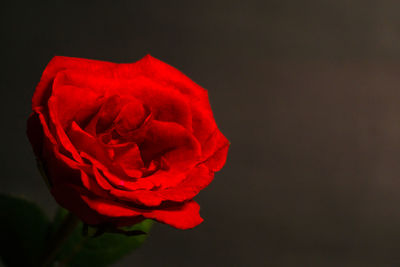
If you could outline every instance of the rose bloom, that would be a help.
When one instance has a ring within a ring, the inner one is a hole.
[[[42,167],[52,194],[58,203],[89,225],[112,225],[116,227],[128,226],[149,218],[182,229],[192,228],[202,222],[199,212],[199,205],[192,199],[212,181],[215,172],[221,169],[226,160],[229,143],[217,127],[209,103],[207,91],[174,68],[148,55],[136,63],[122,64],[77,58],[55,56],[48,64],[35,91],[32,101],[32,112],[28,120],[28,136],[38,161]]]

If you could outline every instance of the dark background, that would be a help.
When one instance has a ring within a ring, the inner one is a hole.
[[[237,1],[61,1],[9,1],[1,6],[1,139],[2,144],[0,188],[2,192],[22,194],[42,205],[50,216],[57,207],[36,170],[33,153],[25,135],[25,125],[30,109],[30,100],[45,65],[55,54],[120,62],[134,62],[148,53],[176,67],[208,90],[215,117],[222,131],[232,143],[226,166],[216,177],[213,183],[198,196],[204,223],[192,230],[181,231],[159,224],[155,226],[147,242],[138,250],[114,266],[400,266],[400,122],[400,28],[400,1],[335,0],[293,1],[285,0],[250,2]]]

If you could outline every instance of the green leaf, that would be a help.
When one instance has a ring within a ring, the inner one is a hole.
[[[69,212],[60,208],[55,217],[54,221],[51,224],[45,215],[38,206],[23,198],[0,194],[0,213],[1,231],[0,254],[2,262],[7,266],[11,267],[16,266],[37,266],[46,250],[45,246],[49,244],[49,241],[62,223],[64,218]],[[56,260],[64,266],[72,266],[76,267],[85,266],[95,266],[97,267],[108,266],[138,247],[143,243],[148,235],[139,235],[129,236],[117,233],[105,233],[98,237],[93,237],[98,229],[89,227],[87,236],[82,235],[83,229],[83,224],[81,221],[78,226],[66,241],[57,255]],[[150,220],[146,220],[129,228],[124,228],[127,234],[131,233],[149,232],[153,222]]]
[[[41,255],[44,247],[47,230],[48,230],[49,222],[47,218],[40,208],[33,203],[23,198],[1,194],[0,195],[0,206],[1,238],[0,251],[2,260],[6,266],[36,266],[38,259]]]
[[[80,267],[92,266],[101,267],[110,265],[140,246],[146,239],[147,235],[125,236],[127,235],[112,233],[105,233],[98,237],[92,237],[96,232],[96,228],[89,227],[87,236],[83,235],[84,226],[81,222],[79,225],[66,242],[63,248],[57,256],[57,261],[68,266]],[[129,231],[138,230],[147,233],[150,231],[153,221],[149,220],[147,220],[128,228],[124,228],[124,230]],[[53,229],[54,233],[68,212],[64,209],[60,209],[55,218]]]

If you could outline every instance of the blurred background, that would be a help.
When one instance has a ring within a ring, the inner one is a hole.
[[[214,182],[197,197],[204,223],[192,230],[180,231],[161,224],[155,225],[146,243],[139,249],[113,266],[378,266],[400,266],[400,121],[400,2],[393,0],[329,0],[199,1],[6,1],[1,8],[1,132],[2,146],[0,192],[24,195],[46,208],[47,215],[52,216],[57,206],[37,171],[33,154],[25,134],[25,124],[30,111],[30,102],[34,89],[47,62],[55,55],[80,57],[118,62],[135,62],[148,53],[176,67],[208,90],[215,117],[221,130],[232,143],[226,167],[216,175]]]

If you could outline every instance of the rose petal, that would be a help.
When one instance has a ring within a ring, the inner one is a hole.
[[[169,201],[180,202],[189,200],[193,198],[213,180],[214,174],[204,165],[199,165],[190,172],[182,182],[174,187],[168,188],[166,189],[160,188],[156,190],[142,190],[128,191],[116,189],[114,188],[109,191],[111,195],[119,199],[150,207],[155,207],[160,205],[164,202]]]
[[[103,223],[110,219],[105,216],[103,216],[88,206],[85,201],[82,200],[81,195],[82,194],[80,189],[72,185],[68,184],[60,184],[51,188],[51,193],[57,202],[57,203],[77,216],[85,223],[91,225],[95,225]]]
[[[203,158],[205,163],[211,171],[215,172],[220,170],[224,165],[226,161],[228,151],[230,143],[222,133],[217,129],[214,134],[204,143],[207,148],[208,146],[207,153],[203,153]]]
[[[143,214],[144,217],[158,221],[172,226],[179,229],[190,229],[198,225],[203,222],[203,219],[201,218],[199,213],[200,207],[197,202],[193,201],[184,202],[182,206],[178,208],[175,208],[155,210],[151,212]]]
[[[147,117],[149,113],[143,106],[141,102],[136,99],[131,97],[124,106],[120,107],[120,111],[118,115],[114,120],[115,128],[119,135],[123,137],[139,127],[144,121]]]
[[[86,153],[92,155],[97,158],[101,162],[102,162],[108,166],[112,166],[113,165],[107,152],[98,140],[94,137],[81,129],[77,123],[72,122],[71,126],[68,132],[69,139],[71,140],[71,143],[77,151]]]
[[[152,190],[154,187],[153,183],[152,183],[146,179],[130,179],[130,180],[125,177],[118,176],[112,173],[109,168],[104,165],[86,153],[82,152],[81,155],[84,159],[89,161],[101,172],[97,172],[97,174],[102,176],[102,179],[106,179],[113,187],[111,191],[119,189],[129,192],[135,190]]]
[[[150,55],[146,55],[132,67],[138,69],[144,75],[154,81],[161,84],[165,84],[173,87],[180,91],[182,94],[190,96],[190,100],[197,101],[205,97],[206,91],[181,72],[175,68],[155,58]]]
[[[181,172],[192,168],[201,155],[201,148],[198,142],[188,130],[178,124],[170,122],[163,122],[154,120],[151,125],[148,131],[145,139],[140,148],[144,162],[148,162],[162,155],[167,160],[171,169],[175,169]]]
[[[85,131],[91,135],[95,136],[99,133],[101,133],[109,129],[118,115],[120,111],[122,103],[120,97],[116,95],[104,99],[97,113],[93,116],[89,122],[85,127]]]
[[[63,70],[79,70],[83,73],[96,73],[101,77],[102,75],[112,77],[114,69],[119,65],[117,64],[103,61],[86,59],[60,56],[55,56],[48,64],[45,69],[43,73],[40,81],[36,88],[34,95],[32,99],[32,108],[46,105],[47,101],[52,93],[52,88],[51,86],[55,77],[57,73]]]
[[[110,217],[131,217],[142,216],[149,219],[153,219],[172,226],[179,229],[187,229],[195,227],[203,221],[199,214],[200,207],[195,201],[191,201],[180,204],[160,209],[148,210],[125,206],[125,205],[110,200],[106,200],[98,198],[92,198],[81,194],[82,199],[94,210],[103,215]]]
[[[124,73],[125,79],[121,78],[117,79],[113,76],[100,76],[96,73],[89,73],[76,70],[67,70],[57,75],[64,79],[62,85],[66,85],[66,79],[69,86],[84,88],[96,88],[95,92],[107,98],[114,95],[122,96],[121,98],[130,96],[136,98],[145,106],[149,107],[155,118],[162,121],[169,121],[179,123],[190,131],[192,128],[192,119],[190,105],[191,99],[173,87],[166,84],[157,83],[148,78],[138,75],[132,66],[130,74]],[[120,66],[113,69],[115,74],[120,73],[124,67]]]
[[[53,84],[51,99],[55,102],[53,106],[55,109],[50,112],[56,112],[61,124],[64,129],[73,121],[77,122],[79,124],[87,122],[96,113],[103,101],[103,95],[89,88],[85,88],[69,85],[69,83],[66,79],[66,71],[62,71],[56,74]]]
[[[42,123],[41,130],[29,130],[35,153],[39,155],[50,165],[47,170],[54,183],[52,191],[59,203],[91,223],[112,222],[119,224],[150,218],[184,229],[193,227],[202,221],[198,212],[199,206],[191,199],[213,180],[214,171],[221,169],[225,162],[229,143],[217,128],[209,103],[207,92],[176,69],[150,56],[147,56],[138,62],[130,64],[120,64],[75,58],[55,57],[46,68],[32,100],[33,110],[44,108],[29,120],[29,128]],[[126,100],[130,95],[139,100],[119,103],[114,107],[114,113],[107,112],[95,119],[94,115],[104,100],[114,95]],[[132,141],[139,135],[130,133],[135,128],[140,129],[142,139],[136,139],[140,144],[141,154]],[[86,132],[82,130],[91,118],[95,125],[95,130]],[[148,168],[153,172],[146,172],[147,177],[138,178]],[[111,128],[115,129],[116,135],[106,132]],[[142,205],[148,208],[141,209],[136,205]],[[87,95],[79,99],[80,94]],[[99,138],[96,133],[102,132]],[[142,156],[145,162],[140,161]]]
[[[83,157],[89,158],[84,155],[89,155],[93,164],[101,164],[96,166],[103,170],[112,178],[118,176],[116,179],[124,181],[130,178],[136,178],[141,177],[142,173],[140,169],[144,166],[137,145],[133,143],[129,143],[123,146],[117,146],[114,148],[114,154],[112,159],[107,151],[107,146],[101,143],[100,141],[84,131],[74,122],[70,126],[69,136],[72,142]],[[116,176],[110,174],[113,172]],[[94,161],[91,159],[97,159]]]
[[[28,135],[30,140],[36,151],[38,160],[42,163],[49,180],[52,184],[56,184],[60,180],[66,179],[75,184],[80,184],[79,173],[79,163],[67,157],[63,154],[59,152],[57,143],[49,129],[42,113],[41,108],[36,108],[34,113],[31,116],[28,126]]]
[[[218,129],[211,109],[207,91],[198,85],[178,70],[171,66],[149,55],[146,56],[134,65],[141,70],[146,77],[157,83],[164,84],[174,88],[184,95],[188,97],[190,105],[191,115],[193,119],[192,124],[193,132],[194,136],[198,139],[201,145],[203,153],[210,155],[214,154],[222,146],[216,146],[216,150],[213,150],[205,143]]]
[[[40,120],[37,113],[36,112],[32,112],[29,117],[27,123],[27,135],[35,154],[38,158],[42,157],[43,141],[44,135],[43,131],[43,127],[40,122]]]
[[[117,149],[115,152],[114,162],[119,165],[127,176],[135,178],[139,178],[143,175],[142,174],[141,168],[143,168],[143,162],[141,156],[140,151],[137,145],[135,144],[130,145],[132,146],[127,146],[124,148]]]
[[[186,179],[179,184],[172,188],[168,188],[163,190],[158,190],[157,195],[164,201],[175,201],[179,202],[188,200],[194,198],[199,192],[210,184],[214,177],[214,172],[212,172],[202,164],[202,165],[197,166],[188,174]]]

